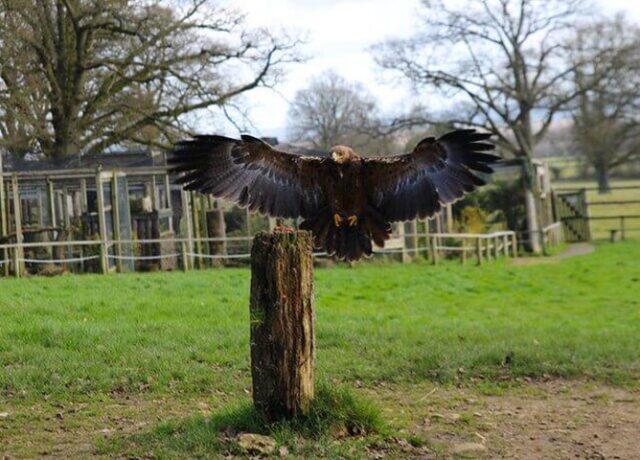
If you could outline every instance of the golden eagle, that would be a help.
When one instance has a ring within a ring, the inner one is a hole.
[[[491,166],[500,158],[488,153],[495,147],[489,141],[490,135],[472,130],[455,130],[439,138],[428,137],[420,141],[411,153],[397,156],[369,158],[361,157],[347,146],[337,146],[330,149],[331,157],[303,156],[283,152],[252,136],[244,135],[238,140],[216,135],[202,135],[177,143],[170,161],[173,171],[184,174],[177,179],[185,188],[233,201],[242,206],[275,217],[304,219],[299,228],[312,230],[316,247],[345,260],[355,260],[372,253],[372,241],[381,248],[392,232],[390,222],[430,217],[440,210],[442,205],[453,202],[485,183],[475,172],[492,173]]]

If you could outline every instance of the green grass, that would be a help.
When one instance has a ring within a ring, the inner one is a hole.
[[[521,377],[572,377],[640,388],[640,267],[639,242],[600,245],[595,253],[551,263],[515,267],[501,260],[478,267],[451,262],[434,267],[428,264],[367,263],[354,267],[316,270],[317,364],[319,379],[335,386],[357,387],[373,397],[374,404],[354,398],[349,391],[322,386],[311,417],[303,421],[266,427],[250,407],[249,329],[248,308],[249,270],[226,269],[178,273],[66,276],[56,278],[0,279],[0,412],[9,412],[9,419],[0,420],[0,433],[8,437],[11,456],[32,457],[53,451],[54,455],[80,457],[91,455],[172,458],[197,457],[207,458],[239,452],[233,437],[218,433],[223,428],[268,432],[296,458],[360,458],[364,449],[374,448],[391,456],[421,455],[423,447],[436,451],[449,448],[404,428],[424,417],[423,408],[436,383],[465,385],[480,393],[498,394]],[[456,429],[470,440],[483,424],[471,411],[464,413]],[[336,439],[331,430],[337,425],[383,433]],[[376,404],[392,422],[389,436],[380,424]],[[105,437],[99,434],[103,427],[121,427],[121,434]],[[455,399],[445,398],[437,404],[452,409]],[[201,404],[209,408],[199,416]]]
[[[320,374],[340,381],[409,382],[426,379],[449,381],[470,376],[492,378],[496,376],[585,375],[612,382],[632,382],[639,369],[637,338],[640,334],[640,245],[629,243],[601,247],[597,253],[551,265],[511,267],[499,262],[480,268],[453,263],[435,267],[422,263],[407,265],[386,264],[316,271],[317,359]],[[67,276],[51,279],[1,280],[0,309],[0,390],[4,396],[32,401],[47,395],[62,399],[105,394],[195,394],[215,388],[227,393],[249,385],[248,305],[249,271],[240,268],[183,273],[167,273],[102,276]],[[503,365],[506,355],[512,356],[508,366]]]
[[[210,417],[199,416],[160,424],[150,432],[135,436],[123,437],[101,443],[98,449],[99,453],[115,455],[122,452],[127,452],[128,456],[148,456],[149,452],[153,453],[154,458],[179,458],[187,453],[191,457],[205,458],[213,451],[223,454],[238,455],[243,453],[234,436],[237,433],[258,433],[273,436],[278,446],[293,446],[291,453],[305,458],[317,451],[319,445],[326,447],[330,443],[332,434],[338,432],[355,435],[384,435],[385,427],[379,410],[371,401],[355,395],[353,391],[345,387],[337,387],[325,383],[320,385],[307,414],[289,421],[283,421],[269,424],[256,412],[252,404],[246,401],[223,411]],[[296,441],[298,437],[312,439],[314,443],[304,446],[297,446]]]

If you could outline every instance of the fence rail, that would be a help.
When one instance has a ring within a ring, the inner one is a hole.
[[[106,273],[123,270],[118,261],[150,262],[174,259],[181,270],[206,267],[205,261],[246,259],[250,257],[251,236],[217,238],[179,238],[137,240],[133,239],[119,239],[37,242],[19,242],[8,244],[0,244],[0,273],[9,274],[19,277],[27,272],[26,265],[43,265],[64,266],[89,263],[96,264],[95,271]],[[427,256],[435,265],[449,253],[458,253],[463,264],[468,258],[475,258],[479,265],[488,260],[496,259],[501,256],[516,257],[518,245],[516,233],[511,230],[484,234],[458,233],[407,233],[394,240],[400,244],[386,248],[376,248],[373,254],[401,254],[404,262],[412,256]],[[149,244],[161,244],[175,249],[163,254],[147,255],[122,254],[118,251],[127,245],[146,245]],[[245,249],[236,253],[204,253],[193,250],[201,243],[246,243]],[[44,257],[26,257],[25,252],[38,252],[29,250],[43,250],[47,252]],[[319,252],[313,255],[319,257],[326,257],[327,253]],[[406,244],[413,241],[413,245]]]
[[[629,227],[627,224],[629,220],[640,220],[640,214],[631,214],[627,215],[599,216],[592,216],[582,217],[581,219],[589,221],[600,220],[608,220],[617,221],[618,225],[616,228],[609,228],[610,238],[612,242],[618,239],[624,240],[629,232],[636,232],[640,231],[640,226],[636,227]],[[574,219],[578,219],[578,217],[565,217],[561,219],[570,221]]]

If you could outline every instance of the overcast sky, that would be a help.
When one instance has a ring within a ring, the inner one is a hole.
[[[250,25],[265,27],[274,30],[285,28],[306,38],[307,43],[301,50],[310,59],[301,64],[291,66],[284,80],[275,90],[259,89],[247,96],[246,101],[250,117],[257,129],[256,135],[285,137],[288,105],[297,90],[304,88],[313,76],[331,68],[348,79],[359,81],[376,96],[384,112],[400,113],[409,98],[409,93],[389,80],[389,75],[383,73],[377,67],[369,50],[370,46],[386,39],[411,36],[419,24],[417,17],[420,0],[234,0],[229,3],[247,14],[247,20]],[[618,11],[626,11],[629,19],[640,21],[640,0],[595,0],[604,13],[613,15]]]

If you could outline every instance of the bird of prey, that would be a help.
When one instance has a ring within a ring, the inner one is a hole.
[[[200,135],[176,144],[170,161],[173,171],[183,174],[177,180],[188,190],[194,190],[232,201],[239,205],[273,217],[303,219],[299,228],[313,231],[315,247],[348,262],[372,254],[372,242],[382,248],[391,233],[391,222],[430,217],[439,211],[443,205],[454,202],[486,182],[476,173],[492,173],[491,165],[500,159],[489,153],[494,147],[488,134],[467,129],[453,131],[439,138],[429,137],[420,141],[411,152],[403,155],[371,158],[363,157],[347,146],[334,146],[329,157],[295,155],[278,150],[258,138],[243,134],[240,140],[216,135]]]

